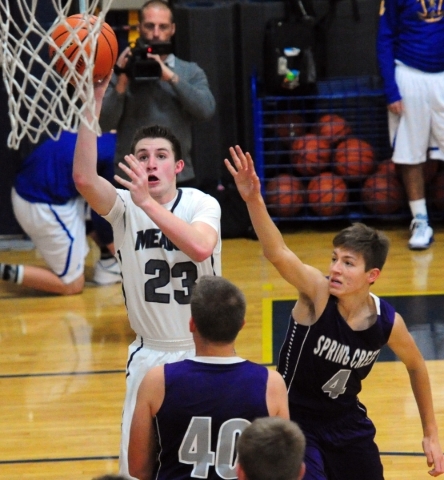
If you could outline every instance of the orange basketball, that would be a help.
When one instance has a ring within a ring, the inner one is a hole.
[[[320,117],[314,129],[314,132],[329,141],[335,143],[342,139],[346,136],[351,133],[351,128],[348,122],[342,117],[336,114],[326,114]]]
[[[331,148],[330,142],[314,134],[306,134],[294,140],[292,144],[291,162],[298,173],[304,176],[310,176],[318,174],[324,170],[326,170],[330,164]]]
[[[311,179],[307,187],[308,197],[308,202],[311,208],[317,215],[324,216],[332,216],[341,213],[348,201],[348,193],[345,181],[339,176],[331,172],[324,172],[319,175]]]
[[[345,178],[354,181],[362,179],[373,171],[375,167],[375,162],[373,148],[368,142],[357,138],[348,138],[348,139],[341,141],[337,146],[334,152],[334,171]]]
[[[376,169],[375,174],[382,174],[398,176],[398,170],[396,164],[395,165],[391,159],[387,159],[377,164],[377,168]]]
[[[440,171],[435,177],[433,181],[431,186],[430,191],[432,202],[435,207],[441,211],[444,210],[444,171]]]
[[[381,214],[388,214],[393,213],[401,208],[405,200],[405,196],[403,187],[401,183],[395,175],[382,172],[377,172],[366,179],[363,184],[361,192],[361,197],[364,204],[372,213]]]
[[[296,215],[300,210],[304,202],[304,196],[305,194],[302,182],[296,177],[286,174],[281,174],[273,178],[267,183],[266,190],[266,203],[271,213],[279,216],[288,217]]]
[[[295,137],[299,137],[305,133],[305,129],[304,120],[302,116],[298,114],[294,113],[288,113],[284,114],[280,114],[276,116],[275,121],[274,128],[275,134],[283,140],[291,143]]]
[[[85,54],[88,58],[94,55],[94,59],[93,81],[96,82],[100,81],[107,76],[114,66],[116,62],[118,54],[118,45],[117,38],[113,30],[108,24],[104,22],[98,35],[96,43],[93,43],[92,38],[91,28],[99,18],[93,15],[85,16],[81,14],[77,14],[68,17],[55,27],[51,35],[55,43],[63,52],[66,59],[62,56],[56,61],[54,67],[61,76],[65,76],[70,69],[66,62],[75,62],[75,69],[81,76],[85,69]],[[52,59],[56,52],[54,47],[50,44],[49,51],[50,58]]]

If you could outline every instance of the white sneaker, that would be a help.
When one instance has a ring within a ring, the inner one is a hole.
[[[411,223],[410,228],[412,235],[409,241],[408,245],[410,249],[415,250],[423,250],[428,248],[432,244],[433,240],[433,230],[428,224],[427,220],[417,219],[419,218],[414,218]]]
[[[109,285],[117,283],[122,281],[120,267],[116,259],[114,258],[103,260],[99,260],[95,265],[94,270],[93,281],[99,285]]]

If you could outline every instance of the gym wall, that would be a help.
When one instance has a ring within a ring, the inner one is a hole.
[[[206,72],[217,103],[217,111],[212,120],[194,125],[193,133],[194,150],[193,155],[198,184],[203,189],[228,179],[222,160],[228,156],[228,148],[237,143],[252,152],[253,144],[250,83],[251,74],[257,73],[260,79],[263,74],[263,37],[267,20],[284,16],[284,2],[263,0],[216,1],[175,2],[177,31],[175,38],[176,53],[181,58],[198,63]],[[334,13],[331,17],[329,27],[326,31],[324,45],[325,61],[321,70],[325,77],[365,75],[377,74],[375,43],[378,19],[378,3],[373,0],[336,0]],[[14,218],[10,203],[10,191],[19,161],[17,152],[7,149],[6,142],[10,127],[7,109],[7,97],[2,83],[0,87],[0,128],[0,167],[3,173],[0,179],[0,235],[18,232],[19,228]],[[45,21],[51,21],[54,17],[51,11],[52,0],[42,0],[38,3]],[[320,16],[329,11],[332,0],[313,0],[316,13]],[[135,8],[135,0],[125,1],[115,0],[116,4],[113,8]],[[110,18],[115,18],[118,11],[109,13]],[[353,14],[357,7],[358,16]],[[141,5],[143,0],[136,4]]]

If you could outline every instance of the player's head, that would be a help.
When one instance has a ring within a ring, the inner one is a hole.
[[[385,234],[362,223],[354,223],[354,224],[342,230],[333,238],[333,247],[352,251],[363,256],[366,272],[374,268],[381,270],[385,263],[389,248],[389,241]]]
[[[306,442],[304,434],[296,423],[277,417],[265,417],[254,420],[243,432],[237,441],[238,463],[238,480],[298,480],[302,478],[305,472],[305,466],[303,462]]]
[[[201,277],[193,288],[191,296],[191,315],[197,330],[201,338],[210,342],[224,344],[232,343],[236,338],[244,323],[246,308],[245,296],[238,287],[223,277],[205,275]]]
[[[166,127],[157,125],[147,127],[143,127],[137,130],[133,138],[130,151],[134,154],[136,150],[137,144],[140,140],[147,138],[153,139],[160,138],[167,140],[170,144],[176,162],[182,159],[182,152],[181,145],[179,141],[176,136],[172,133],[170,129]]]
[[[158,42],[170,42],[175,30],[174,16],[171,6],[166,1],[158,0],[149,0],[143,4],[139,11],[139,30],[140,36],[149,42],[153,41]]]

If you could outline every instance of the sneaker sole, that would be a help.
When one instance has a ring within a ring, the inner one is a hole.
[[[434,238],[432,237],[430,241],[427,245],[423,245],[419,246],[411,245],[409,244],[408,246],[410,250],[425,250],[429,248],[433,243],[434,242]]]

